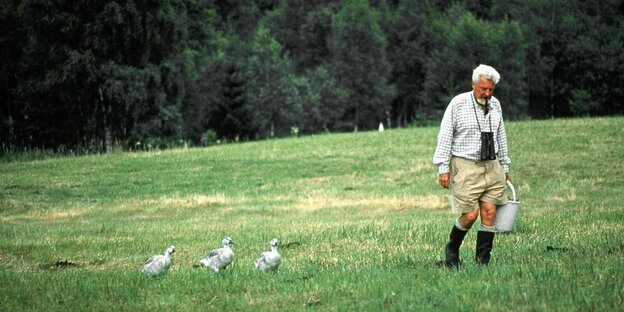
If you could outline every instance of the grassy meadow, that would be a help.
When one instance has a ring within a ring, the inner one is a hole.
[[[322,135],[188,149],[8,162],[0,165],[0,311],[186,311],[209,310],[236,311],[431,311],[621,311],[624,301],[624,145],[624,117],[507,122],[512,178],[521,204],[513,233],[496,235],[490,267],[480,268],[474,262],[476,230],[469,232],[460,251],[465,264],[457,272],[437,267],[455,215],[449,208],[449,191],[438,186],[436,169],[431,164],[438,127],[395,129],[385,131]],[[195,266],[208,250],[219,246],[224,235],[233,237],[236,259],[230,268],[218,274]],[[280,238],[284,261],[277,274],[256,272],[253,262],[272,237]],[[171,243],[177,247],[171,272],[162,277],[148,278],[140,271],[147,256],[162,254]]]

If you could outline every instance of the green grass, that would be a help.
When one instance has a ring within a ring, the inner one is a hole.
[[[476,231],[469,232],[461,251],[465,263],[458,272],[436,267],[455,216],[449,209],[449,192],[438,186],[436,169],[430,164],[438,128],[393,129],[383,133],[375,132],[324,135],[190,149],[10,162],[0,165],[0,310],[90,311],[183,310],[319,310],[342,311],[358,310],[569,311],[617,311],[624,305],[624,174],[621,163],[624,158],[624,117],[512,122],[507,123],[512,161],[511,171],[521,208],[512,233],[497,235],[490,267],[480,268],[473,262]],[[193,267],[208,249],[215,248],[226,234],[233,237],[236,260],[228,270],[217,274]],[[276,275],[257,272],[252,263],[273,236],[281,239],[284,262]],[[150,255],[163,253],[169,243],[177,246],[172,269],[166,276],[148,279],[140,271],[143,261]]]

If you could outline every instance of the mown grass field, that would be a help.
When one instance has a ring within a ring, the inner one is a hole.
[[[455,216],[449,209],[449,191],[438,186],[436,169],[430,164],[437,132],[437,127],[323,135],[170,151],[76,157],[0,164],[0,311],[134,311],[149,310],[298,311],[317,310],[342,311],[621,311],[624,303],[624,176],[624,117],[511,122],[507,124],[512,161],[511,172],[521,205],[513,233],[497,235],[490,267],[480,268],[474,262],[475,229],[468,234],[461,251],[464,264],[458,272],[436,267]],[[218,274],[193,266],[226,235],[233,237],[236,260],[230,268]],[[255,270],[253,262],[272,237],[280,238],[284,261],[278,273],[266,275]],[[140,271],[146,257],[163,253],[169,244],[175,244],[174,265],[167,276],[147,279]]]

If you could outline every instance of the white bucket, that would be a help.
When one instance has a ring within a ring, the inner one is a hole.
[[[497,209],[496,213],[495,222],[496,232],[511,232],[518,210],[519,203],[516,199],[516,193],[512,183],[509,181],[507,181],[507,185],[510,189],[512,193],[512,200],[509,200],[506,204],[502,205],[497,205]]]

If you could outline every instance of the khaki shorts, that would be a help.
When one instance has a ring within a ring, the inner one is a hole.
[[[506,182],[505,174],[500,164],[497,160],[473,161],[458,157],[451,157],[450,170],[452,193],[452,202],[453,210],[463,213],[471,212],[475,209],[479,208],[479,201],[499,205],[504,204],[508,201],[505,196]]]

